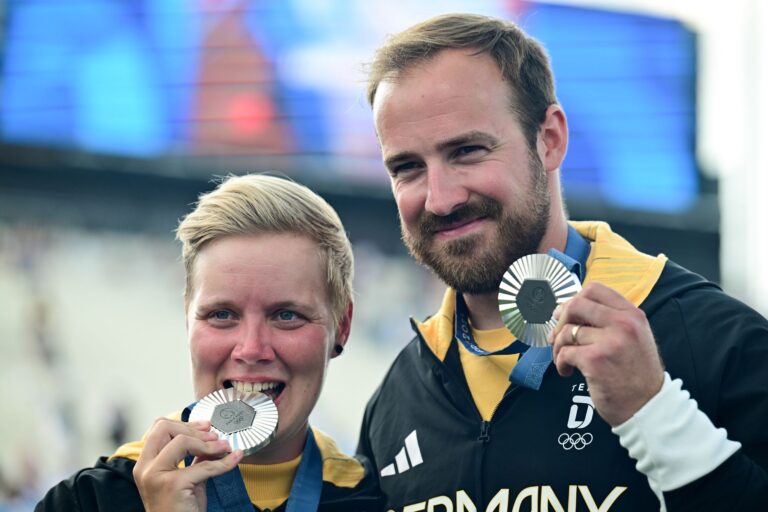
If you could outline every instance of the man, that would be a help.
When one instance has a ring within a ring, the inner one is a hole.
[[[567,150],[568,132],[564,111],[557,102],[548,60],[540,45],[509,22],[473,15],[448,15],[431,19],[392,37],[377,53],[370,70],[369,93],[377,133],[401,219],[403,239],[415,258],[429,267],[449,286],[439,312],[424,322],[412,322],[417,335],[401,352],[366,409],[359,450],[374,462],[391,511],[540,511],[764,510],[768,502],[768,321],[709,282],[660,256],[642,255],[602,222],[567,222],[559,181],[559,168]],[[540,378],[528,371],[523,379],[514,377],[528,354],[497,352],[515,341],[502,322],[497,304],[498,286],[509,264],[528,253],[546,253],[553,248],[583,281],[583,291],[554,312],[559,322],[549,338],[555,360]]]

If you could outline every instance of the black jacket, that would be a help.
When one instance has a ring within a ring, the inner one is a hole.
[[[576,371],[570,378],[559,377],[551,365],[538,392],[511,386],[488,422],[481,419],[467,386],[454,339],[441,362],[418,328],[417,335],[399,355],[366,409],[358,450],[373,462],[389,509],[399,512],[406,510],[492,510],[521,512],[534,510],[650,512],[659,509],[660,503],[608,424],[593,411],[584,377]],[[726,295],[715,285],[668,261],[641,306],[647,315],[665,365],[672,378],[679,378],[714,424],[727,430],[729,438],[742,443],[742,448],[707,476],[663,495],[668,511],[768,510],[768,321],[746,306]]]
[[[124,512],[145,510],[131,472],[144,447],[144,439],[120,446],[113,456],[100,458],[93,467],[84,469],[53,487],[36,507],[36,512],[51,511],[107,511]],[[337,511],[373,512],[381,510],[382,502],[376,478],[373,474],[369,463],[364,457],[354,458],[340,452],[334,441],[320,430],[312,429],[322,458],[323,483],[318,511],[324,512]],[[281,512],[287,507],[285,503],[272,511]],[[168,418],[178,420],[181,413],[175,413]]]
[[[52,511],[92,511],[131,512],[144,510],[132,473],[135,461],[126,458],[116,457],[109,459],[102,457],[96,463],[94,467],[81,470],[51,489],[35,508],[35,512]],[[374,481],[369,472],[356,488],[338,487],[324,480],[318,512],[346,511],[353,512],[374,512],[380,510],[380,500]],[[280,512],[285,511],[285,503],[273,511]]]

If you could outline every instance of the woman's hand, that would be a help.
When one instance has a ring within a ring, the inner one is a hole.
[[[243,457],[242,449],[231,453],[229,445],[226,441],[220,441],[215,433],[209,432],[210,422],[185,423],[161,418],[156,420],[146,439],[144,447],[133,471],[133,476],[146,510],[150,512],[170,511],[187,512],[205,512],[207,505],[205,484],[209,478],[223,474],[234,468]],[[180,462],[190,455],[196,456],[193,464],[184,468],[179,468]]]

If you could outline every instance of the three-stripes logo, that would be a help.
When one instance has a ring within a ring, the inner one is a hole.
[[[422,455],[418,443],[416,429],[405,438],[404,446],[395,457],[395,462],[388,465],[382,469],[380,473],[382,477],[391,476],[405,472],[411,468],[423,463]]]

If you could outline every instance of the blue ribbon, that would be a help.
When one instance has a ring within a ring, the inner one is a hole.
[[[317,511],[322,491],[323,478],[322,469],[322,458],[311,428],[308,428],[306,441],[303,449],[302,458],[296,473],[287,502],[286,512],[294,512]],[[206,484],[206,489],[208,505],[207,512],[253,512],[254,508],[249,497],[239,469],[236,467],[226,473],[209,479]],[[187,422],[191,411],[195,404],[193,403],[182,411],[182,421]],[[185,465],[190,466],[193,460],[193,456],[188,456],[185,460]]]
[[[238,467],[236,467],[228,472],[216,477],[209,478],[206,483],[207,509],[208,512],[222,512],[226,511],[239,512],[253,512],[254,508],[251,502]]]
[[[317,510],[320,500],[323,482],[322,467],[322,458],[314,437],[312,430],[308,427],[307,438],[304,448],[302,459],[293,482],[288,500],[286,512],[301,512],[308,511],[313,512]]]
[[[465,348],[472,353],[479,356],[517,354],[522,354],[509,376],[511,383],[535,390],[539,389],[545,373],[552,361],[552,347],[531,347],[518,340],[499,350],[491,352],[485,351],[475,343],[469,322],[468,312],[466,304],[461,293],[456,293],[454,335]],[[583,282],[586,269],[586,263],[590,250],[589,242],[580,235],[573,227],[569,225],[565,253],[553,249],[549,250],[547,254],[557,259],[563,264]]]

